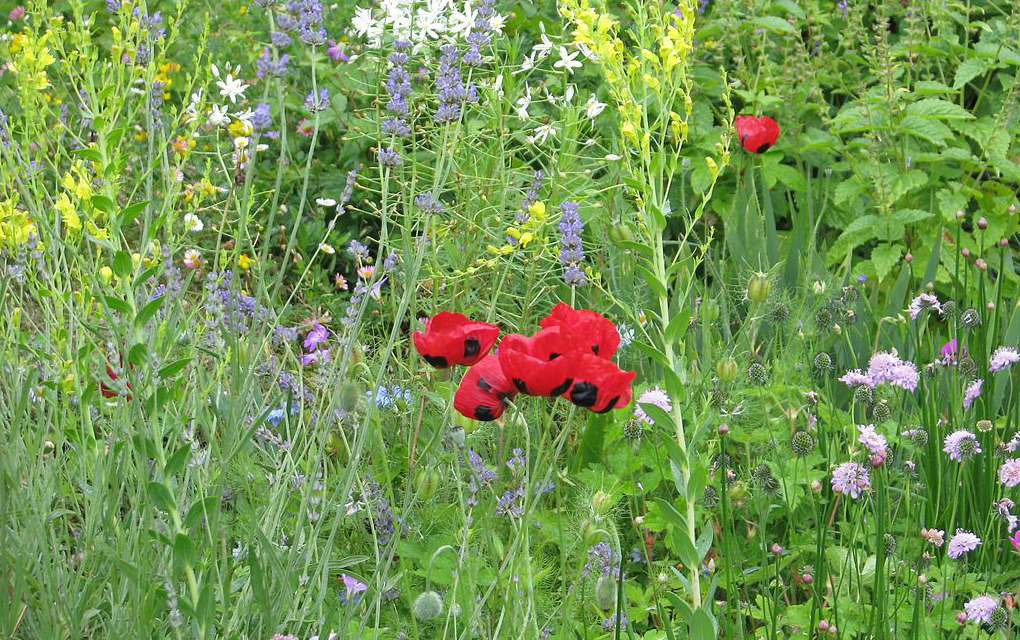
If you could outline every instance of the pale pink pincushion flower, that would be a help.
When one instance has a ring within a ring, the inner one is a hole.
[[[1020,459],[1009,459],[1002,464],[999,471],[999,478],[1001,483],[1009,488],[1014,488],[1020,485]]]
[[[973,551],[982,544],[981,538],[969,531],[958,529],[948,543],[947,554],[949,558],[956,560]]]
[[[834,492],[846,495],[853,499],[857,499],[860,495],[871,487],[867,469],[858,463],[846,462],[839,465],[833,470],[831,482]]]

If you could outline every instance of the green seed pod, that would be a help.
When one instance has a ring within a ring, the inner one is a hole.
[[[615,579],[611,576],[601,576],[596,584],[595,595],[596,604],[605,611],[615,608],[616,603],[617,587]]]
[[[418,470],[414,480],[415,489],[421,500],[426,501],[434,496],[440,484],[441,479],[440,474],[433,468],[430,467]]]
[[[434,591],[426,591],[417,596],[413,603],[412,610],[414,617],[418,620],[423,622],[435,619],[441,615],[443,611],[443,600],[441,595]]]
[[[716,372],[720,381],[725,382],[731,382],[737,377],[738,371],[738,363],[732,358],[725,358],[717,362],[716,367]]]
[[[791,447],[795,455],[800,456],[806,455],[814,449],[815,443],[814,437],[809,433],[805,431],[799,431],[793,435],[791,442]]]
[[[833,365],[831,357],[825,352],[818,352],[814,358],[813,365],[816,370],[822,373],[827,373],[833,369]]]
[[[753,362],[748,369],[748,376],[751,381],[757,384],[764,384],[767,380],[767,371],[764,365],[758,362]]]
[[[762,273],[755,273],[749,280],[747,290],[747,299],[754,303],[761,303],[767,300],[770,290],[770,283],[766,275]]]

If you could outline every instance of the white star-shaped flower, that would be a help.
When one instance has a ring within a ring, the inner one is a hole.
[[[208,124],[212,126],[217,127],[229,123],[230,119],[228,114],[226,105],[212,105],[212,111],[208,117]]]
[[[554,127],[548,124],[543,124],[535,128],[533,134],[527,137],[530,143],[537,144],[544,144],[549,136],[556,137],[556,131]]]
[[[599,115],[608,106],[604,103],[599,102],[595,94],[592,94],[586,103],[585,107],[587,116],[589,119],[593,119]]]
[[[564,46],[560,46],[558,49],[560,59],[553,64],[554,68],[564,68],[568,73],[572,74],[574,68],[579,68],[584,65],[576,59],[580,53],[576,51],[570,54]]]
[[[237,97],[242,97],[248,85],[243,83],[239,78],[234,78],[232,74],[227,74],[226,79],[222,81],[217,81],[216,84],[220,89],[219,94],[230,99],[231,103],[236,103]]]

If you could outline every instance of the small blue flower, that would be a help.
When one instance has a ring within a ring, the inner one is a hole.
[[[275,427],[283,420],[286,415],[286,412],[284,408],[277,408],[269,412],[267,416],[266,421]]]

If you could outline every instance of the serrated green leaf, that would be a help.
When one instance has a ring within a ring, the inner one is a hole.
[[[884,279],[899,260],[903,249],[902,245],[896,244],[884,243],[875,247],[871,255],[872,264],[875,268],[877,277],[879,281]]]
[[[974,119],[973,115],[962,107],[946,100],[937,98],[925,98],[907,106],[907,113],[913,115],[928,118],[935,118],[949,120],[969,120]]]
[[[972,58],[965,61],[957,68],[952,89],[960,89],[975,78],[985,73],[991,69],[994,63],[991,60],[984,58]]]

